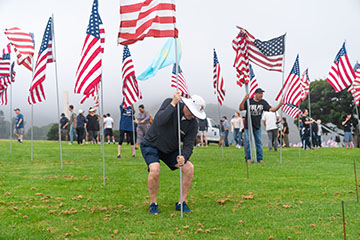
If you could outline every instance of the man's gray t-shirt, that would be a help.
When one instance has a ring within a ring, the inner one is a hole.
[[[76,114],[75,113],[71,113],[70,120],[69,118],[69,123],[70,127],[72,124],[73,126],[74,118],[76,118]]]

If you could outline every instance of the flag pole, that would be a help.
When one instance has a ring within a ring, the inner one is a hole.
[[[55,42],[54,27],[54,14],[52,14],[52,32],[54,51],[54,56],[53,58],[55,63],[55,67],[56,85],[57,103],[57,110],[58,126],[58,130],[60,149],[60,155],[61,169],[63,168],[62,149],[62,140],[61,131],[61,127],[59,123],[60,117],[60,112],[59,93],[59,85],[57,69],[57,65],[56,50]]]
[[[301,149],[302,139],[300,133],[301,129],[300,131],[300,113],[298,116],[298,128],[300,141],[299,146],[299,159],[301,156]]]
[[[33,129],[34,125],[33,114],[33,105],[35,104],[31,103],[31,161],[33,161]],[[32,65],[32,80],[34,76],[34,60],[33,58]]]
[[[254,149],[255,147],[255,142],[253,132],[252,122],[251,117],[250,106],[249,97],[246,101],[247,107],[248,125],[249,144],[250,150],[250,157],[252,160],[253,161],[257,161],[256,152]],[[245,84],[245,90],[246,94],[249,94],[248,84]],[[247,158],[246,161],[248,160]]]
[[[105,136],[104,132],[104,128],[103,123],[104,125],[104,121],[103,114],[104,116],[103,93],[103,85],[102,68],[101,70],[100,88],[101,93],[100,106],[101,107],[100,110],[101,114],[100,121],[100,127],[101,135],[100,133],[101,138],[102,152],[103,173],[103,184],[105,187],[105,161],[104,144],[104,140]]]
[[[220,135],[220,142],[222,137],[221,134],[221,115],[220,104],[218,98],[218,91],[215,92],[217,93],[216,96],[217,96],[218,108],[219,119],[220,127],[219,131]],[[224,146],[224,142],[221,143],[222,159],[224,159],[224,152],[223,148]]]
[[[134,116],[134,108],[132,105],[132,112],[131,110],[132,114],[132,123],[133,131],[133,135],[134,149],[136,145],[135,140],[135,131]],[[135,150],[135,159],[136,157],[136,148]]]
[[[10,105],[9,103],[10,109],[10,154],[12,154],[12,136],[13,132],[12,119],[12,111],[13,111],[12,107],[13,109],[12,104],[12,84],[10,84]],[[12,76],[12,71],[11,74],[10,79]]]
[[[284,93],[284,84],[285,68],[285,49],[286,37],[287,33],[285,33],[284,40],[284,55],[283,59],[282,80],[282,94],[281,99],[283,99]],[[282,152],[283,138],[282,133],[280,133],[280,164],[282,164]],[[283,110],[281,106],[280,111],[280,120],[282,120],[283,116]]]
[[[309,116],[311,120],[311,107],[310,92],[310,85],[309,83],[309,89],[308,100]],[[312,151],[313,149],[313,145],[312,130],[312,124],[310,124],[310,145]]]
[[[177,107],[177,112],[178,120],[177,118],[178,126],[178,140],[179,156],[181,156],[181,135],[180,116],[180,105],[178,102]],[[176,85],[177,83],[176,91],[179,91],[178,69],[178,64],[179,66],[178,60],[177,37],[174,37],[175,44],[175,48],[176,68],[175,72],[176,76]],[[182,167],[179,168],[180,172],[180,198],[181,214],[181,218],[183,218],[183,200],[182,181]]]

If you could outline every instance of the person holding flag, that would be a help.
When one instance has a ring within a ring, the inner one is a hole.
[[[248,110],[246,102],[248,98],[249,100],[250,108],[246,113],[245,122],[244,138],[245,142],[244,144],[245,150],[245,160],[248,162],[252,162],[250,153],[248,116],[248,112],[250,112],[251,120],[252,125],[255,139],[256,150],[257,162],[262,164],[263,160],[263,147],[261,133],[261,120],[263,111],[267,111],[276,112],[283,104],[283,100],[281,99],[279,104],[275,107],[271,107],[266,100],[263,99],[263,92],[265,91],[258,87],[255,91],[254,97],[250,99],[249,98],[249,94],[246,94],[239,106],[239,111]]]
[[[159,186],[160,168],[160,159],[173,171],[181,167],[183,175],[182,184],[182,189],[183,193],[182,198],[176,203],[175,208],[177,211],[181,211],[181,202],[183,207],[183,212],[191,212],[185,201],[192,183],[194,168],[193,164],[189,161],[192,154],[194,144],[198,130],[198,123],[196,119],[206,119],[205,108],[206,104],[202,97],[194,95],[190,98],[182,98],[179,90],[172,97],[164,100],[159,110],[155,116],[153,123],[147,132],[140,146],[143,157],[148,167],[149,174],[147,180],[150,199],[149,213],[155,215],[159,214],[157,199],[157,195]],[[180,104],[180,119],[181,139],[183,142],[183,146],[181,150],[181,155],[179,155],[178,140],[178,124],[177,126],[178,113],[176,108],[176,104]]]

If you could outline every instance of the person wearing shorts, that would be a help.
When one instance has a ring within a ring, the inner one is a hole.
[[[205,143],[206,148],[208,146],[208,142],[207,139],[206,134],[208,130],[208,122],[207,118],[203,119],[199,119],[198,122],[199,127],[200,143],[201,147],[205,146],[204,145],[204,141]]]
[[[68,131],[69,119],[67,118],[66,117],[64,113],[61,114],[60,122],[61,136],[65,136],[65,139],[67,143],[68,141]]]
[[[165,99],[160,108],[155,116],[153,123],[147,132],[140,146],[143,157],[148,167],[149,174],[147,180],[150,199],[149,214],[159,214],[157,199],[157,194],[159,186],[160,168],[160,160],[166,164],[171,170],[175,170],[181,167],[183,176],[182,187],[183,196],[175,205],[175,209],[180,211],[182,205],[184,212],[191,212],[185,201],[192,183],[194,168],[193,164],[189,160],[193,150],[195,140],[198,130],[198,123],[196,118],[202,119],[206,119],[205,108],[205,101],[199,96],[195,95],[188,99],[181,97],[180,92],[176,92],[172,98]],[[183,143],[181,151],[181,155],[179,155],[178,122],[178,118],[180,118],[180,125],[181,139]],[[180,116],[178,116],[176,104],[180,104]]]
[[[16,124],[14,132],[15,136],[18,138],[18,142],[21,143],[23,142],[24,128],[24,118],[22,113],[20,113],[20,109],[18,108],[17,108],[13,111],[15,111],[17,115],[16,118]]]
[[[88,140],[93,144],[97,144],[98,140],[99,124],[99,117],[96,113],[96,109],[94,108],[90,108],[89,111],[89,113],[86,118],[87,120],[87,127],[86,127],[88,134]]]
[[[117,158],[121,158],[121,153],[122,145],[124,141],[124,136],[126,133],[126,135],[130,142],[131,146],[132,155],[134,158],[136,157],[135,150],[134,136],[133,119],[133,106],[125,106],[124,101],[120,106],[120,113],[121,117],[119,127],[120,132],[119,136],[118,153]]]
[[[345,119],[342,123],[342,124],[344,127],[344,139],[346,148],[353,148],[354,146],[353,140],[353,136],[351,130],[351,129],[353,125],[351,121],[351,114],[347,114],[345,117]]]
[[[115,143],[115,138],[113,134],[113,127],[114,121],[110,114],[111,113],[106,113],[108,114],[104,115],[104,121],[103,125],[105,133],[105,137],[107,138],[107,143],[110,144],[110,137],[112,140],[114,145]]]

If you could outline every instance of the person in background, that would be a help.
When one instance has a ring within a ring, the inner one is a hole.
[[[79,113],[76,119],[76,131],[78,136],[77,139],[78,144],[83,145],[84,143],[85,134],[85,130],[87,122],[87,121],[84,115],[84,111],[80,109],[79,112]]]
[[[144,105],[142,104],[138,106],[139,112],[136,117],[135,122],[137,125],[137,129],[136,127],[137,132],[136,147],[136,149],[138,149],[140,144],[142,141],[150,125],[150,117],[148,112],[146,110],[145,112]]]
[[[289,147],[289,139],[288,137],[289,133],[289,129],[288,124],[285,117],[283,117],[281,121],[282,127],[282,134],[284,141],[284,145],[282,146],[286,147]]]
[[[318,147],[320,148],[322,144],[322,140],[321,137],[323,132],[322,131],[321,121],[319,118],[317,121],[318,128],[317,135],[317,139]]]
[[[69,133],[70,139],[69,145],[70,143],[70,145],[74,143],[73,142],[74,136],[77,137],[76,130],[76,122],[77,116],[76,118],[76,113],[74,113],[74,107],[73,105],[69,105],[70,117],[69,121],[70,129]]]
[[[224,140],[223,145],[224,143],[225,147],[228,147],[229,145],[228,138],[230,127],[229,122],[228,124],[227,117],[225,116],[222,117],[223,123],[223,130]]]
[[[97,144],[97,139],[99,128],[99,117],[96,113],[96,109],[94,108],[90,108],[89,111],[89,113],[86,118],[87,119],[87,123],[86,127],[88,134],[88,140],[93,144]]]
[[[248,110],[246,102],[248,98],[250,107],[249,111],[246,111],[244,136],[245,135],[244,143],[245,147],[245,160],[248,162],[252,162],[250,154],[249,133],[249,128],[250,124],[248,122],[248,112],[250,112],[250,117],[252,125],[255,140],[256,148],[256,155],[257,159],[256,159],[258,163],[263,163],[263,146],[261,132],[261,119],[263,111],[268,111],[275,112],[284,104],[282,99],[279,104],[275,107],[271,107],[266,100],[263,99],[263,93],[265,91],[258,87],[255,91],[254,97],[249,100],[249,94],[246,94],[240,104],[239,111]]]
[[[230,121],[230,126],[231,138],[229,144],[231,147],[232,145],[233,144],[235,135],[234,134],[234,128],[232,124],[231,123],[234,118],[235,118],[235,114],[233,115],[232,116],[232,117]]]
[[[239,112],[235,112],[234,118],[230,122],[233,129],[233,135],[232,140],[234,140],[237,148],[241,148],[242,131],[244,127],[243,122],[243,120]],[[231,146],[231,143],[230,144]]]
[[[115,138],[113,134],[113,127],[114,121],[110,114],[111,113],[106,113],[108,114],[104,115],[104,121],[103,125],[105,133],[105,137],[107,138],[107,143],[110,144],[110,137],[112,140],[113,144],[115,144]]]
[[[274,147],[274,151],[277,152],[278,146],[278,132],[279,134],[277,123],[277,113],[275,112],[264,111],[262,118],[268,137],[268,148],[270,152],[271,152]]]
[[[204,142],[205,142],[205,146],[208,147],[208,143],[207,139],[206,134],[208,131],[208,119],[207,118],[203,119],[198,119],[199,130],[200,138],[200,144],[202,148],[204,146]]]
[[[221,147],[219,146],[224,146],[225,138],[224,127],[223,122],[224,122],[221,118],[220,121],[220,127],[219,131],[220,137],[218,146]]]
[[[24,127],[24,117],[22,113],[21,113],[19,108],[17,108],[13,111],[15,111],[17,115],[16,118],[16,123],[14,133],[17,138],[19,143],[23,143]]]
[[[317,136],[318,126],[316,121],[314,121],[311,126],[312,136],[312,146],[317,147],[318,147],[318,143],[317,139],[318,140]]]
[[[119,126],[120,133],[119,136],[118,153],[117,158],[121,158],[121,151],[125,133],[127,137],[130,141],[131,145],[132,156],[135,158],[136,157],[135,152],[135,140],[133,136],[134,131],[133,124],[132,114],[136,113],[133,109],[133,106],[131,106],[125,107],[124,102],[120,105],[120,114],[121,116]]]
[[[310,141],[310,125],[313,124],[314,120],[309,117],[308,116],[308,111],[309,110],[305,109],[302,116],[301,121],[303,125],[303,147],[305,151],[307,146],[311,149],[313,149],[313,148]]]
[[[69,120],[65,115],[63,112],[61,115],[60,122],[61,136],[65,136],[65,139],[67,143],[68,141],[68,130]]]
[[[346,148],[354,148],[353,137],[351,129],[353,125],[351,121],[352,120],[352,116],[349,112],[349,114],[345,115],[345,119],[342,123],[342,126],[344,126],[344,139]]]

